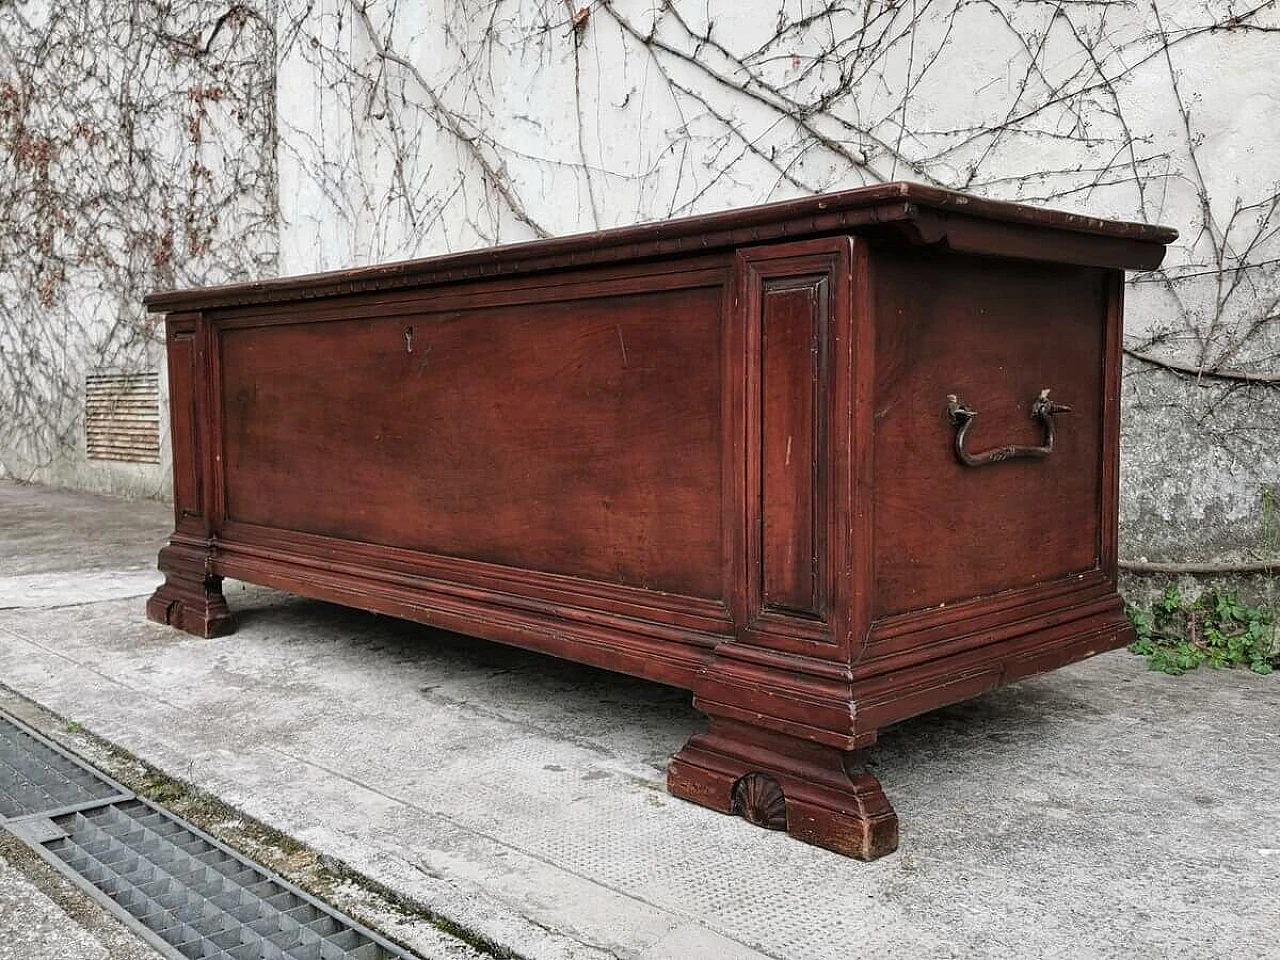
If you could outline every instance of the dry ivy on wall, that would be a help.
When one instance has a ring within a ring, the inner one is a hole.
[[[1280,12],[1275,1],[1235,3],[1188,0],[571,0],[498,0],[430,5],[281,0],[281,58],[292,84],[315,91],[298,109],[281,108],[282,178],[288,180],[284,230],[306,238],[297,270],[416,255],[674,216],[893,179],[912,179],[992,196],[1178,226],[1183,234],[1161,271],[1130,278],[1125,392],[1124,534],[1130,556],[1189,559],[1232,557],[1254,564],[1261,490],[1280,481],[1276,447],[1280,373],[1280,97],[1274,65],[1280,54]]]
[[[1265,94],[1280,48],[1278,3],[1196,0],[478,0],[279,0],[269,8],[191,0],[174,3],[96,0],[73,9],[0,1],[0,109],[6,228],[0,241],[1,465],[19,476],[74,449],[82,373],[91,366],[156,364],[155,334],[137,303],[148,288],[273,273],[276,249],[286,272],[337,267],[675,216],[891,179],[914,179],[993,196],[1179,226],[1184,235],[1160,272],[1131,278],[1125,409],[1125,538],[1131,554],[1163,558],[1252,557],[1259,487],[1280,481],[1275,447],[1280,361],[1280,130],[1274,122],[1278,93]],[[1224,72],[1239,75],[1240,97],[1204,101]]]
[[[274,13],[251,6],[196,0],[91,0],[75,3],[0,0],[0,383],[0,476],[56,478],[79,457],[84,375],[95,370],[130,372],[158,369],[162,331],[143,312],[141,297],[154,288],[219,282],[274,273],[277,235],[274,164]]]

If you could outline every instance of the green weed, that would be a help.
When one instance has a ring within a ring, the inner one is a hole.
[[[1217,669],[1245,665],[1258,674],[1270,674],[1280,662],[1280,651],[1277,647],[1276,614],[1271,607],[1252,607],[1242,603],[1234,591],[1208,588],[1193,600],[1185,599],[1177,585],[1170,585],[1147,610],[1130,605],[1128,612],[1138,637],[1129,647],[1130,652],[1147,658],[1149,669],[1177,676],[1207,664]]]

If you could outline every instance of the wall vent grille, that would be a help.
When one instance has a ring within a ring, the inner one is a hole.
[[[98,373],[86,377],[86,398],[85,421],[87,455],[89,459],[141,463],[160,463],[159,412],[159,379],[157,373]]]

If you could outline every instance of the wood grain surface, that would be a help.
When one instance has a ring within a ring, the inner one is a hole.
[[[1123,269],[1155,267],[1173,231],[987,201],[916,185],[892,184],[679,221],[316,276],[155,295],[148,302],[166,313],[176,529],[158,559],[167,579],[146,604],[149,618],[206,637],[234,629],[220,585],[229,576],[687,687],[711,724],[673,758],[668,781],[672,793],[847,855],[873,859],[897,847],[897,815],[858,755],[886,725],[1125,643],[1132,633],[1116,590],[1119,388]],[[1043,389],[1072,412],[1056,414],[1053,451],[972,466],[958,459],[948,394],[977,411],[967,438],[971,451],[1043,445],[1045,425],[1030,414]]]

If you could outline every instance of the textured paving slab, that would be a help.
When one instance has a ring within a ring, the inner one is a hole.
[[[872,864],[855,863],[672,799],[661,788],[666,759],[701,723],[682,692],[340,608],[237,585],[227,593],[240,632],[211,642],[146,623],[135,598],[78,607],[0,611],[0,676],[4,683],[387,884],[533,957],[760,957],[831,960],[853,957],[1275,957],[1280,917],[1280,682],[1248,674],[1200,672],[1178,680],[1151,674],[1122,651],[887,730],[873,759],[902,820],[902,852]],[[0,545],[5,537],[4,487],[0,485]]]
[[[164,580],[159,571],[86,571],[50,572],[0,577],[0,609],[27,608],[47,608],[57,606],[75,606],[124,597],[146,597]]]
[[[108,950],[100,941],[78,924],[4,859],[0,857],[0,960],[108,960]]]
[[[0,480],[0,578],[46,573],[89,572],[116,574],[121,572],[155,574],[155,553],[172,527],[173,508],[159,502],[133,502]]]

